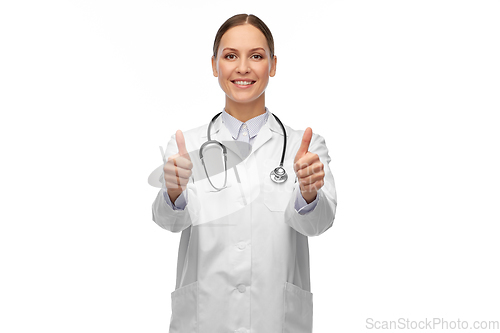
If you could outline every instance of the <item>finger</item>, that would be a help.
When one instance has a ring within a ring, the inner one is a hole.
[[[174,189],[185,189],[187,185],[189,182],[189,178],[184,178],[179,176],[175,174],[166,174],[168,173],[164,174],[165,185],[169,188]]]
[[[164,176],[166,184],[167,183],[174,184],[178,185],[185,186],[189,183],[189,179],[183,178],[178,177],[174,175],[166,175]]]
[[[312,130],[309,126],[304,132],[301,144],[296,154],[295,161],[296,161],[306,154],[309,148],[310,143],[312,136]]]
[[[305,185],[313,184],[314,183],[320,180],[324,179],[325,175],[324,171],[320,171],[322,172],[315,173],[306,177],[300,178],[299,180],[300,184]]]
[[[321,163],[321,162],[318,155],[314,153],[308,152],[305,155],[294,162],[294,170],[297,172],[302,169],[306,168],[312,165]]]
[[[324,184],[324,179],[322,179],[312,184],[306,185],[301,186],[301,192],[309,193],[313,192],[317,192]]]
[[[189,179],[193,173],[191,170],[189,170],[177,167],[171,164],[167,164],[163,169],[164,174],[166,175],[179,176],[179,178],[184,178]]]
[[[187,170],[191,170],[193,168],[193,164],[190,159],[189,156],[189,154],[186,154],[186,158],[182,156],[178,157],[173,160],[173,164],[180,168]]]
[[[178,150],[179,155],[189,159],[189,156],[186,148],[185,141],[183,134],[181,130],[178,130],[176,133],[176,139]]]
[[[316,162],[316,163],[298,170],[296,172],[297,177],[300,178],[304,178],[313,175],[313,174],[324,173],[324,167],[323,163],[320,162]]]
[[[165,187],[166,185],[167,190],[169,189],[174,190],[178,190],[180,189],[184,191],[186,188],[186,186],[180,186],[176,183],[166,182]]]
[[[174,165],[180,167],[184,169],[190,170],[193,168],[193,164],[190,159],[188,154],[182,156],[179,154],[174,154],[169,157],[167,163],[168,164]]]

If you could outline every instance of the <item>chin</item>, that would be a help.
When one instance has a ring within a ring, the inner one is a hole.
[[[249,103],[255,100],[256,99],[242,99],[230,98],[233,102],[241,104],[244,104]]]
[[[259,96],[251,95],[253,96],[243,96],[236,94],[230,94],[230,99],[238,103],[246,103],[251,102],[257,99],[258,99]]]

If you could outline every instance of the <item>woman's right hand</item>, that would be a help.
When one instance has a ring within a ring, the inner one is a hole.
[[[186,187],[192,172],[193,164],[186,149],[184,137],[182,131],[178,130],[176,133],[176,140],[178,149],[178,153],[168,157],[168,160],[163,167],[165,183],[171,202],[174,203],[178,197]]]

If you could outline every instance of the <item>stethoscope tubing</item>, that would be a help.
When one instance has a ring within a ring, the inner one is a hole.
[[[199,155],[201,160],[204,167],[205,173],[210,184],[218,191],[222,190],[226,187],[227,177],[227,149],[224,144],[216,140],[211,140],[210,130],[213,122],[214,123],[218,116],[222,114],[222,112],[220,112],[213,117],[208,126],[207,133],[207,141],[200,146]],[[209,176],[204,162],[203,151],[208,144],[215,144],[221,147],[223,153],[224,159],[225,178],[223,187],[219,188],[215,187],[212,183]],[[287,177],[286,171],[283,167],[286,150],[287,142],[287,138],[286,131],[284,126],[280,120],[275,114],[271,113],[275,118],[281,127],[283,134],[283,146],[281,158],[279,166],[271,171],[271,178],[274,182],[279,183],[286,181]]]

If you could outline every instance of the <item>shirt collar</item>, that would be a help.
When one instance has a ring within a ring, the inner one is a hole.
[[[246,124],[247,128],[249,132],[249,138],[253,138],[256,134],[257,135],[262,126],[266,123],[270,113],[267,107],[264,108],[266,112],[260,115],[250,119],[245,123],[244,123],[237,119],[232,116],[223,109],[222,116],[222,120],[226,127],[229,131],[234,140],[238,138],[242,124]]]

